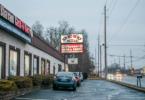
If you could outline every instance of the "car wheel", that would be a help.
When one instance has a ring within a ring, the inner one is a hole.
[[[81,86],[81,82],[80,81],[79,86]]]
[[[73,91],[76,91],[76,85],[74,83],[73,87]]]
[[[80,81],[77,85],[78,86],[82,85],[81,84]]]
[[[53,84],[53,90],[57,90],[57,88],[55,84]]]
[[[76,87],[73,87],[73,91],[76,91]]]

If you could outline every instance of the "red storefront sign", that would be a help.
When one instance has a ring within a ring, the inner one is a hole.
[[[61,53],[83,53],[83,44],[62,44],[61,47]]]
[[[31,36],[32,38],[33,34],[29,26],[25,24],[22,20],[15,16],[3,6],[0,4],[0,16],[2,17],[11,23],[16,26],[21,30],[26,33],[30,36]]]

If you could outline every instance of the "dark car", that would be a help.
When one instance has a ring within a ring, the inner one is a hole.
[[[75,76],[77,82],[77,86],[80,86],[81,85],[81,81],[79,72],[73,72]]]
[[[58,72],[55,76],[53,82],[53,89],[55,90],[59,88],[59,87],[64,88],[72,88],[75,92],[77,84],[74,74],[71,72]]]

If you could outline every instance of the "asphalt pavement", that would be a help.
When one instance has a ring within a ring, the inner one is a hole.
[[[78,87],[76,91],[72,91],[67,89],[55,90],[55,91],[51,89],[42,89],[38,91],[33,92],[29,94],[18,97],[15,99],[13,100],[145,100],[145,93],[139,92],[135,90],[112,83],[107,81],[99,80],[85,80],[80,87]]]

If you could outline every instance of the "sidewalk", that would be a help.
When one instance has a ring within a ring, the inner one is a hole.
[[[140,91],[145,93],[145,87],[141,87],[141,88],[136,86],[136,85],[131,84],[119,81],[112,80],[108,80],[106,81],[110,81],[110,82],[118,84],[126,87],[131,88],[135,90]]]
[[[125,76],[127,77],[122,77],[124,78],[120,81],[122,82],[130,84],[137,85],[137,78],[134,76]],[[145,77],[141,78],[141,87],[144,87],[145,89]]]

